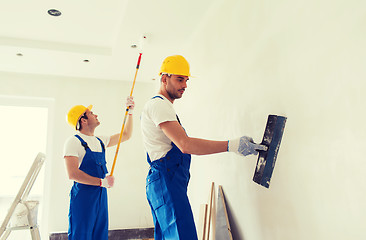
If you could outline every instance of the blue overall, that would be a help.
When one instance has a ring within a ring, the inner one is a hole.
[[[191,154],[183,154],[177,146],[172,142],[172,148],[166,155],[166,156],[152,162],[151,161],[149,156],[147,153],[147,160],[151,167],[146,180],[146,192],[148,201],[152,212],[155,229],[155,240],[197,240],[197,234],[192,211],[187,194],[187,189],[190,176],[189,172],[191,160]]]
[[[108,240],[108,213],[107,192],[106,188],[102,187],[83,184],[75,182],[70,193],[69,225],[68,236],[68,240]],[[79,136],[75,135],[84,147],[86,151],[85,155],[79,169],[93,177],[104,178],[107,172],[105,157],[105,148],[103,142],[98,138],[102,147],[102,152],[95,152],[91,151],[86,142]]]

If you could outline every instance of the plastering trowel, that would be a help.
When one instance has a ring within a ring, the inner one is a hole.
[[[287,118],[282,116],[273,115],[269,115],[268,118],[263,138],[261,145],[265,145],[269,148],[265,151],[259,151],[259,153],[255,171],[253,181],[269,189],[270,182],[276,161],[280,145],[284,130],[285,125]]]

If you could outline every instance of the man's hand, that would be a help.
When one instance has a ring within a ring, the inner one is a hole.
[[[102,187],[109,188],[113,187],[114,183],[114,176],[107,176],[103,179],[101,179],[101,183],[100,186]]]
[[[127,97],[126,108],[129,109],[128,112],[130,115],[134,112],[133,111],[135,104],[133,98],[133,96],[129,96]]]
[[[229,140],[228,147],[228,151],[237,153],[245,156],[253,154],[253,155],[257,155],[258,153],[258,151],[265,151],[269,148],[267,146],[254,143],[253,139],[251,137],[243,136],[241,138],[232,140]]]

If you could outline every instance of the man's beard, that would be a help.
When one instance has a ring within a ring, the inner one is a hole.
[[[172,93],[172,92],[167,90],[167,92],[170,98],[174,100],[177,99],[179,99],[183,96],[176,94]]]

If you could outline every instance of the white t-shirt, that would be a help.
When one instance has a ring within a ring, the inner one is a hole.
[[[170,149],[172,148],[171,141],[164,133],[158,124],[169,121],[177,121],[176,113],[171,102],[162,95],[156,95],[159,96],[149,100],[145,105],[141,114],[141,129],[145,148],[152,162],[165,156]]]
[[[67,156],[73,156],[78,157],[79,161],[79,167],[86,153],[84,146],[82,146],[81,142],[77,137],[73,135],[68,138],[65,142],[64,147],[64,157]],[[95,137],[97,136],[91,136],[85,135],[79,132],[76,134],[79,135],[88,145],[91,151],[96,152],[102,152],[102,147],[100,141]],[[110,136],[106,137],[107,136],[98,136],[98,137],[103,143],[106,149],[110,141]]]

